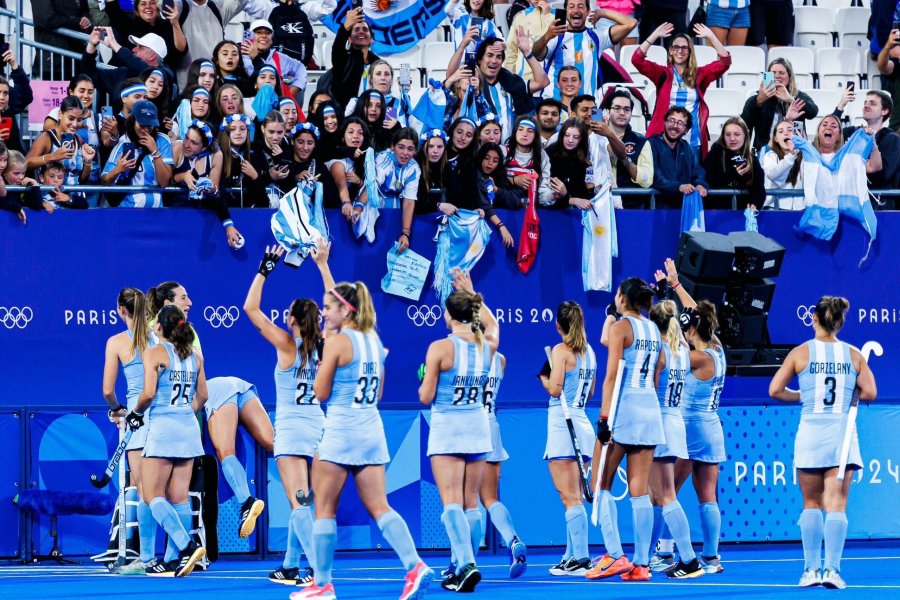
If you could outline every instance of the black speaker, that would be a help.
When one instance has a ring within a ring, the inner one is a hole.
[[[737,308],[743,315],[757,314],[768,312],[772,302],[776,283],[769,279],[739,281],[739,279],[731,282],[726,291],[727,303]]]
[[[680,275],[685,275],[700,279],[726,279],[732,274],[735,257],[735,250],[733,242],[726,236],[720,234],[707,232],[683,232],[680,239],[676,262],[677,269]]]
[[[726,306],[717,311],[719,322],[719,333],[721,341],[726,347],[735,348],[750,348],[768,343],[767,319],[767,313],[756,315],[743,315],[732,306]]]
[[[690,296],[696,301],[707,300],[718,306],[726,302],[727,297],[725,283],[702,281],[696,281],[690,277],[680,276],[679,280],[681,284]]]
[[[735,269],[744,276],[756,278],[771,277],[776,277],[779,273],[784,258],[785,248],[770,238],[753,231],[730,232],[728,236],[734,245],[735,255]]]

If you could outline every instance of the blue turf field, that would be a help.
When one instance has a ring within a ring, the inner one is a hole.
[[[799,545],[727,546],[722,548],[724,573],[675,583],[659,576],[647,583],[628,583],[617,580],[594,582],[572,577],[563,578],[548,576],[547,568],[558,560],[558,553],[545,550],[530,553],[528,573],[518,580],[508,580],[506,558],[482,553],[480,563],[484,578],[474,596],[496,600],[535,600],[549,598],[579,599],[648,597],[696,599],[786,598],[900,599],[900,542],[849,544],[844,557],[843,574],[850,587],[841,592],[819,588],[801,590],[795,587],[803,566]],[[271,562],[219,561],[207,572],[198,572],[180,580],[109,575],[103,567],[88,565],[65,566],[0,566],[0,598],[100,598],[127,595],[128,600],[188,598],[192,600],[287,599],[293,588],[269,582],[265,577],[281,560],[275,557]],[[339,554],[335,566],[335,587],[339,599],[397,598],[402,588],[403,572],[393,554],[386,552],[379,554]],[[425,561],[438,570],[446,560],[444,553],[425,556]],[[450,598],[435,580],[429,598]]]

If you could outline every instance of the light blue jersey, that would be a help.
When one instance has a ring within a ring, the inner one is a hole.
[[[174,347],[170,342],[161,342],[168,355],[168,365],[159,377],[156,394],[150,408],[151,415],[176,415],[187,414],[193,416],[192,402],[198,375],[198,366],[195,354],[193,352],[185,359],[180,359],[175,352]]]
[[[108,174],[115,168],[125,149],[132,148],[142,156],[132,177],[128,180],[117,181],[113,184],[158,187],[156,171],[154,160],[149,153],[141,153],[138,145],[130,140],[127,135],[122,135],[118,143],[113,149],[104,167],[102,174]],[[163,206],[161,194],[145,193],[125,194],[119,206],[125,208],[159,208]],[[161,133],[157,133],[156,140],[158,148],[163,164],[174,167],[174,160],[171,144],[168,137]],[[131,153],[131,157],[135,157],[135,153]]]
[[[144,379],[144,368],[141,355],[136,352],[133,358],[128,362],[123,365],[123,370],[126,381],[126,404],[129,410],[133,410],[139,396],[143,389]],[[154,347],[158,342],[156,335],[151,332],[148,340],[147,349]],[[127,333],[130,340],[133,340],[134,332],[128,328]]]
[[[812,340],[806,343],[809,353],[809,361],[807,367],[798,374],[802,407],[801,415],[824,414],[842,415],[848,412],[856,386],[857,372],[853,364],[850,345],[843,342],[827,342]]]
[[[703,351],[713,358],[715,366],[714,376],[705,381],[698,380],[690,370],[686,375],[683,396],[683,409],[704,412],[716,412],[718,408],[725,381],[726,359],[721,347],[709,348]]]
[[[353,350],[353,358],[347,365],[337,367],[334,376],[331,397],[328,403],[330,407],[348,407],[356,409],[369,409],[376,408],[384,365],[385,353],[379,336],[373,331],[364,334],[356,330],[347,329],[341,332],[350,339]]]
[[[673,353],[669,345],[664,343],[662,347],[666,357],[666,365],[660,374],[657,390],[660,408],[680,408],[686,375],[690,370],[690,356],[689,349],[683,345],[679,345],[678,353]]]
[[[485,383],[483,398],[483,405],[491,421],[496,420],[496,409],[495,402],[503,379],[502,356],[499,352],[495,352],[492,359]]]
[[[481,410],[483,406],[485,384],[491,363],[491,352],[486,342],[482,342],[481,347],[476,343],[470,343],[457,336],[451,335],[449,339],[454,347],[454,361],[452,367],[447,371],[440,373],[435,397],[432,407],[432,412],[445,412],[461,410]]]
[[[276,392],[276,411],[280,408],[288,409],[297,406],[319,405],[319,402],[313,391],[313,383],[317,372],[318,356],[316,349],[301,368],[301,359],[299,350],[302,340],[295,339],[298,350],[294,363],[288,369],[282,370],[276,365],[274,373]]]
[[[633,332],[633,341],[631,345],[624,349],[623,356],[625,367],[623,374],[622,389],[655,389],[655,373],[662,344],[658,328],[651,321],[628,316],[624,318],[631,324]]]
[[[584,411],[596,374],[596,358],[592,347],[588,344],[584,353],[576,356],[576,367],[572,370],[565,373],[563,385],[563,395],[570,408]],[[549,407],[560,406],[561,398],[550,397]]]

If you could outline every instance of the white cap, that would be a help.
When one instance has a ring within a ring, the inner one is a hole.
[[[273,27],[268,20],[262,19],[257,19],[251,23],[249,30],[254,31],[259,28],[263,28],[267,29],[271,32],[275,32]]]
[[[165,42],[162,37],[154,33],[149,33],[139,38],[134,36],[129,36],[129,40],[132,44],[139,45],[150,48],[152,50],[158,55],[161,60],[167,56],[167,47]]]

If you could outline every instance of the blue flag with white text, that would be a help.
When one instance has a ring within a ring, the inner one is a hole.
[[[405,51],[417,45],[444,21],[446,0],[363,0],[362,3],[366,19],[370,26],[374,40],[372,51],[379,55],[388,55]],[[351,8],[352,0],[338,0],[336,8],[331,14],[324,17],[321,22],[336,34],[338,27],[343,26],[347,13]]]

